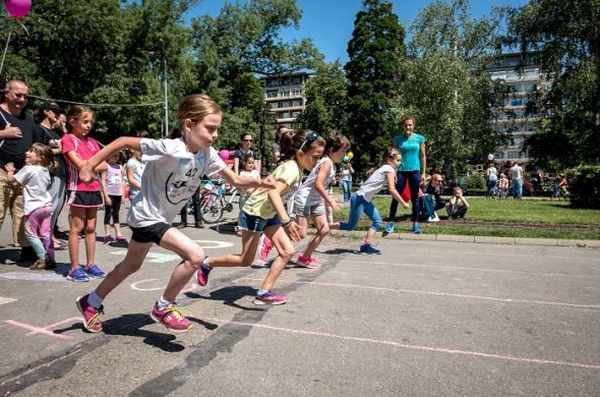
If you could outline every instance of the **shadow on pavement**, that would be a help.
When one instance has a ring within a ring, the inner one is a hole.
[[[190,298],[199,298],[218,301],[223,301],[224,304],[244,310],[251,311],[264,311],[260,308],[243,306],[235,302],[247,296],[254,297],[256,294],[256,289],[248,286],[229,286],[211,292],[209,297],[200,295],[193,292],[188,292],[184,294]]]

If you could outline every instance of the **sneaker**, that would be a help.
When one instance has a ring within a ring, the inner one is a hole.
[[[101,270],[96,264],[87,265],[84,269],[88,276],[92,278],[98,278],[96,279],[104,278],[106,277],[106,273]]]
[[[259,253],[259,258],[264,261],[267,261],[270,253],[273,247],[273,246],[269,238],[264,235],[263,235],[261,247]]]
[[[155,303],[153,309],[150,314],[151,318],[158,323],[162,323],[166,328],[175,332],[185,332],[189,330],[192,326],[192,325],[175,303],[170,303],[167,307],[160,311]]]
[[[365,243],[360,246],[360,251],[361,253],[372,254],[381,254],[381,251],[375,248],[372,244],[368,243]]]
[[[321,267],[321,264],[317,262],[316,258],[310,257],[306,257],[302,255],[301,254],[296,262],[298,266],[311,269],[317,269]]]
[[[394,232],[394,223],[392,222],[388,222],[386,225],[382,234],[383,237],[387,236],[389,234]]]
[[[84,319],[83,326],[87,331],[94,333],[101,332],[102,330],[102,324],[99,318],[100,314],[104,314],[103,309],[103,305],[98,309],[87,303],[88,294],[80,297],[76,299],[76,305],[79,310],[83,316]]]
[[[103,239],[103,243],[105,244],[109,244],[115,241],[113,237],[110,235],[106,235]]]
[[[67,280],[77,282],[86,282],[90,281],[88,276],[82,267],[79,267],[74,270],[69,272],[67,276]]]
[[[116,241],[120,243],[127,243],[127,239],[124,235],[120,235],[116,237]]]
[[[428,222],[439,222],[440,220],[439,216],[434,212],[434,213],[428,220]]]
[[[197,277],[197,281],[200,286],[206,286],[208,282],[209,274],[211,272],[212,268],[206,263],[206,259],[205,259],[200,266],[198,270],[196,275]]]
[[[270,289],[267,293],[260,295],[257,293],[253,302],[256,305],[265,305],[269,304],[274,305],[279,305],[287,303],[287,296],[273,293]]]
[[[421,234],[421,230],[419,225],[418,223],[414,223],[412,227],[412,232],[415,234]]]
[[[46,269],[48,265],[45,259],[39,259],[35,261],[30,267],[31,270],[42,270]]]

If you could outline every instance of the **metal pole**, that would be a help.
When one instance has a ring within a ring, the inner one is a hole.
[[[9,31],[7,38],[6,44],[2,57],[0,65],[0,75],[2,72],[4,63],[9,43],[11,36],[12,31]]]
[[[166,58],[167,57],[163,58],[163,67],[164,89],[164,117],[165,121],[164,136],[162,137],[167,137],[169,131],[168,108],[168,92],[167,69],[167,63]]]

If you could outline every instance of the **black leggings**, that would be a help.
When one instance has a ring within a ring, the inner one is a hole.
[[[111,199],[112,203],[111,205],[105,205],[104,224],[107,225],[115,224],[119,224],[119,214],[122,200],[122,196],[117,196],[109,195],[110,199]],[[112,214],[112,224],[110,220]]]

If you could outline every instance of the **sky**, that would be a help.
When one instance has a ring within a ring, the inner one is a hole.
[[[361,0],[296,0],[298,5],[303,11],[303,15],[299,25],[299,29],[291,28],[282,30],[281,36],[286,41],[308,37],[312,38],[318,50],[324,54],[327,62],[331,62],[339,58],[344,63],[348,60],[346,51],[347,45],[352,36],[355,15],[361,8]],[[407,29],[419,12],[432,2],[431,0],[392,0],[393,10],[398,17],[400,22]],[[479,17],[490,13],[493,5],[507,5],[515,7],[526,5],[527,0],[471,0],[470,10],[473,17]],[[201,0],[185,15],[188,20],[195,16],[207,14],[214,17],[218,15],[226,0]]]

